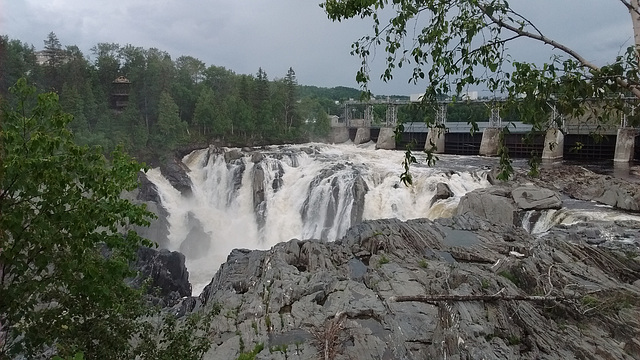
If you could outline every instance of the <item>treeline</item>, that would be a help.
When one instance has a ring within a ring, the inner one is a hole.
[[[251,145],[309,141],[326,136],[330,129],[328,114],[340,114],[341,110],[335,101],[359,96],[359,90],[346,88],[326,89],[299,85],[293,68],[281,77],[270,80],[265,70],[259,67],[255,75],[237,74],[226,68],[205,63],[191,56],[181,56],[175,59],[163,50],[110,43],[100,43],[94,46],[89,57],[75,45],[63,46],[55,34],[50,33],[44,43],[44,50],[37,52],[34,46],[5,36],[0,37],[0,96],[7,99],[7,90],[21,77],[25,77],[40,90],[56,92],[64,109],[75,117],[69,126],[80,144],[101,145],[107,153],[122,143],[128,152],[144,160],[154,159],[181,146],[192,144],[205,144],[215,141],[225,144]],[[110,96],[114,90],[114,80],[123,75],[130,81],[128,106],[120,111],[114,110]]]

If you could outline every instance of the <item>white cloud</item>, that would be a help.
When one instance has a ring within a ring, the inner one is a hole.
[[[259,66],[266,70],[270,78],[283,77],[289,67],[293,67],[300,83],[322,86],[357,86],[354,79],[360,60],[349,55],[351,43],[371,30],[370,22],[357,19],[340,23],[330,22],[316,1],[300,0],[64,0],[0,0],[0,32],[29,43],[41,48],[48,33],[53,30],[64,45],[78,45],[88,56],[90,47],[100,42],[128,43],[146,48],[155,47],[169,52],[175,58],[181,55],[192,55],[211,65],[224,66],[238,73],[255,73]],[[589,59],[603,63],[614,58],[631,33],[629,14],[621,5],[610,1],[580,0],[512,0],[511,5],[529,17],[549,36],[574,47]],[[399,72],[391,83],[385,84],[378,80],[379,74],[372,74],[372,90],[379,94],[407,94],[420,92],[420,88],[407,84],[408,72]],[[549,48],[524,42],[511,46],[514,55],[546,61],[551,53]],[[384,57],[379,55],[373,67],[380,70]]]

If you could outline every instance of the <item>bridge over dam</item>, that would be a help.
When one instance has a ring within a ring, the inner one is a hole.
[[[478,130],[471,133],[471,125],[464,122],[447,122],[447,107],[449,102],[442,102],[436,113],[436,126],[429,128],[425,122],[407,122],[403,124],[404,130],[396,141],[394,132],[397,124],[397,107],[412,103],[405,100],[386,100],[371,102],[349,101],[344,103],[344,113],[342,117],[332,116],[332,142],[337,143],[350,140],[356,144],[372,141],[376,142],[376,148],[385,149],[404,149],[411,143],[414,150],[434,148],[434,152],[447,154],[497,156],[500,136],[505,125],[509,130],[504,136],[504,143],[508,149],[511,157],[529,157],[535,155],[547,160],[613,160],[617,162],[628,162],[632,160],[640,160],[640,129],[627,126],[626,118],[622,118],[619,125],[599,126],[592,121],[581,119],[564,119],[550,123],[561,123],[561,127],[553,126],[542,132],[532,132],[532,126],[521,122],[505,122],[500,117],[498,107],[492,107],[488,121],[477,122]],[[386,120],[376,123],[373,120],[372,104],[387,105]],[[355,105],[366,106],[359,119],[357,113],[352,110]],[[551,118],[556,120],[557,112],[551,111]]]

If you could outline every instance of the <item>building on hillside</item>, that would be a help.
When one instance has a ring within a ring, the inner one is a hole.
[[[346,126],[345,125],[344,121],[340,121],[341,119],[336,115],[328,115],[328,117],[330,121],[332,127],[342,126]]]
[[[111,108],[117,111],[123,111],[127,107],[129,99],[129,95],[131,82],[124,76],[120,76],[112,82],[111,101]]]

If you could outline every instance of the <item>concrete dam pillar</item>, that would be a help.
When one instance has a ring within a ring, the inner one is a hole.
[[[330,142],[333,143],[343,143],[349,140],[349,132],[347,127],[345,126],[340,126],[338,127],[332,127],[331,129],[330,138]]]
[[[371,129],[368,127],[358,127],[357,130],[356,135],[354,140],[354,144],[357,145],[370,141],[371,137]]]
[[[376,149],[383,149],[392,150],[396,149],[394,128],[386,127],[382,127],[380,131],[376,145]]]
[[[434,146],[435,148],[433,152],[437,154],[445,153],[445,128],[431,127],[428,132],[425,144],[424,150],[427,151]]]
[[[494,156],[498,155],[500,135],[502,128],[490,127],[484,129],[480,147],[479,151],[479,155],[488,156]]]
[[[632,128],[619,128],[617,134],[615,150],[614,162],[628,162],[633,159],[634,155],[635,138],[638,133],[636,129]]]
[[[563,158],[564,142],[564,134],[560,130],[556,128],[552,128],[547,130],[544,141],[544,145],[542,157],[543,160],[559,160]]]

